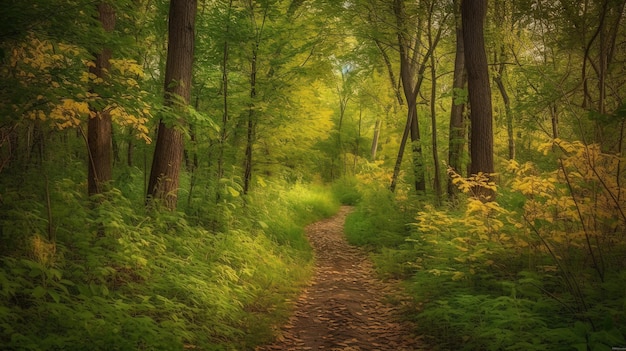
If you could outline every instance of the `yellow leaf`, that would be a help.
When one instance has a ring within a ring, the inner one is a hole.
[[[461,280],[465,275],[465,273],[458,271],[454,273],[452,277],[452,280],[455,281]]]

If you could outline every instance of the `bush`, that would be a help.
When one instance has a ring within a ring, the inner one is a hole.
[[[327,188],[274,184],[245,198],[245,203],[233,193],[232,202],[223,204],[231,211],[229,216],[216,217],[230,220],[224,232],[210,231],[181,212],[148,210],[134,204],[116,189],[92,199],[98,206],[91,206],[75,181],[65,179],[51,182],[51,217],[54,221],[53,236],[48,235],[46,207],[33,196],[33,201],[8,201],[20,195],[6,190],[3,205],[12,216],[2,218],[3,235],[13,236],[11,247],[3,247],[0,268],[0,342],[6,350],[131,350],[135,349],[168,350],[188,348],[211,349],[251,349],[273,337],[274,325],[285,321],[289,310],[288,300],[295,297],[312,272],[312,255],[303,231],[304,224],[335,213],[339,206]]]
[[[332,187],[332,191],[334,195],[342,204],[347,205],[353,206],[358,204],[362,197],[362,196],[358,188],[357,178],[343,178],[333,183]]]

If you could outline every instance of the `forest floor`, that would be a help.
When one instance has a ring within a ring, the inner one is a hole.
[[[397,282],[381,280],[377,278],[367,253],[360,248],[348,244],[343,234],[344,221],[351,208],[343,206],[336,216],[313,224],[305,229],[316,256],[315,274],[313,280],[296,302],[294,313],[286,325],[282,327],[275,343],[257,348],[257,351],[290,350],[342,350],[346,351],[363,350],[399,351],[422,350],[419,338],[412,334],[410,325],[400,319],[401,312],[406,300],[400,294],[401,289]]]

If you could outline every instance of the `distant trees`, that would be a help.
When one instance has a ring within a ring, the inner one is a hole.
[[[1,83],[0,168],[61,157],[54,142],[80,143],[87,178],[86,193],[95,195],[125,167],[143,168],[142,198],[164,200],[167,208],[175,208],[185,152],[189,157],[189,200],[200,186],[214,190],[214,204],[229,194],[248,193],[257,181],[279,174],[286,179],[331,179],[376,169],[378,179],[391,187],[439,196],[443,160],[458,173],[493,173],[497,158],[527,160],[541,138],[574,138],[602,143],[605,150],[624,150],[623,94],[624,23],[626,0],[566,1],[560,7],[548,2],[468,1],[461,12],[461,1],[353,0],[339,2],[289,0],[149,1],[94,1],[41,0],[11,3],[3,13],[0,28]],[[351,67],[345,78],[350,89],[338,104],[336,93],[343,63]],[[128,144],[129,162],[124,166],[115,159]],[[155,145],[132,142],[136,135],[148,141],[155,130]],[[448,199],[455,197],[455,185],[448,181]],[[49,19],[44,14],[55,8],[63,9]],[[487,46],[482,32],[485,25],[489,34]],[[170,31],[165,41],[168,7]],[[186,19],[175,21],[186,10]]]

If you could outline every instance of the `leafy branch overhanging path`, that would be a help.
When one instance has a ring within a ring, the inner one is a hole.
[[[371,262],[364,251],[348,244],[343,235],[343,225],[351,207],[342,207],[336,216],[313,224],[307,227],[307,235],[316,255],[315,275],[311,284],[304,292],[296,303],[294,315],[282,329],[277,341],[273,344],[257,348],[257,351],[288,350],[381,350],[398,351],[421,350],[419,338],[412,335],[409,325],[399,321],[399,309],[383,302],[387,295],[396,295],[398,287],[392,283],[379,280],[375,277]]]

